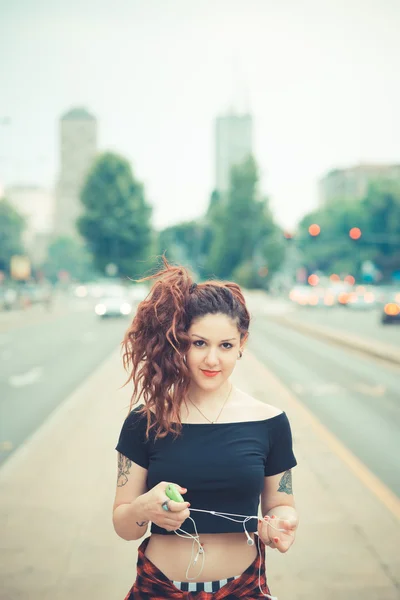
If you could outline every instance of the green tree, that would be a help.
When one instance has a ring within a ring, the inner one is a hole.
[[[253,254],[254,244],[253,227],[257,227],[256,217],[259,210],[256,194],[256,188],[258,181],[258,176],[256,163],[252,157],[248,157],[243,163],[232,168],[229,193],[223,205],[218,207],[218,218],[214,218],[213,239],[206,268],[217,276],[223,278],[231,277],[236,268],[243,262],[247,262]]]
[[[360,207],[362,236],[360,242],[367,250],[369,259],[373,261],[383,274],[384,279],[390,279],[393,272],[400,270],[400,185],[399,181],[387,179],[382,180],[371,183]]]
[[[201,265],[203,260],[202,249],[205,231],[204,221],[200,219],[179,223],[162,230],[159,234],[157,248],[157,253],[162,255],[165,251],[168,259],[174,262],[190,266],[195,276],[197,277],[201,276]]]
[[[400,269],[400,185],[396,181],[384,179],[371,184],[364,199],[360,200],[338,200],[306,215],[300,222],[296,238],[305,263],[309,270],[320,270],[326,273],[352,273],[357,279],[361,277],[361,268],[364,261],[370,260],[382,271],[384,278],[390,279],[392,272]],[[317,237],[310,236],[308,229],[312,223],[319,224],[321,231]],[[355,227],[359,228],[363,234],[356,240],[351,239],[348,232]]]
[[[260,274],[260,269],[267,267],[270,274],[279,267],[284,255],[284,245],[278,226],[274,223],[267,198],[259,198],[257,190],[258,178],[257,166],[252,156],[248,157],[242,164],[232,167],[230,189],[226,199],[215,201],[209,210],[212,214],[212,235],[211,246],[209,250],[209,259],[206,264],[207,271],[221,278],[230,278],[235,279],[240,283],[254,287],[264,287],[265,278]]]
[[[46,276],[56,282],[59,271],[67,271],[72,278],[80,281],[84,281],[92,278],[95,273],[90,255],[83,243],[77,239],[65,236],[61,236],[53,240],[50,244],[47,253],[47,258],[43,266],[43,270]]]
[[[356,274],[360,269],[361,264],[364,259],[364,250],[349,237],[349,231],[354,227],[361,227],[360,203],[348,200],[336,202],[306,215],[300,223],[298,234],[299,245],[306,263],[310,270],[320,270],[328,274],[332,272]],[[320,234],[316,236],[310,236],[308,229],[310,225],[316,223],[322,228]]]
[[[10,260],[13,255],[24,254],[24,247],[22,237],[26,224],[26,219],[4,198],[0,200],[0,270],[9,273],[10,265]]]
[[[104,153],[98,157],[89,173],[81,194],[81,199],[84,209],[83,215],[78,219],[78,230],[87,241],[88,247],[93,256],[95,266],[103,273],[110,262],[117,266],[119,275],[134,277],[142,275],[149,267],[144,264],[152,244],[151,214],[152,209],[145,199],[143,185],[134,179],[129,162],[120,156],[112,153]]]

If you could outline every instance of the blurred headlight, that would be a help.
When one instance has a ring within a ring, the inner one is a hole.
[[[120,306],[120,310],[121,314],[126,315],[130,314],[132,309],[131,305],[129,303],[125,303]]]
[[[103,304],[97,304],[95,307],[95,311],[97,315],[101,316],[105,314],[106,312],[106,306]]]
[[[370,303],[374,302],[375,298],[374,294],[372,292],[368,292],[364,294],[364,299],[366,303]]]
[[[400,306],[395,303],[389,303],[385,305],[384,310],[385,313],[390,316],[397,316],[400,312]]]
[[[325,294],[324,301],[325,305],[330,306],[332,306],[334,303],[334,296],[329,294],[327,294],[326,296]]]
[[[84,286],[78,286],[75,291],[75,295],[78,297],[83,298],[87,296],[87,288]]]
[[[338,302],[341,304],[347,304],[349,301],[349,294],[344,292],[341,292],[338,296]]]

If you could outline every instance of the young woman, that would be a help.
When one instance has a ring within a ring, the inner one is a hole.
[[[195,285],[185,268],[170,266],[164,258],[164,268],[152,277],[156,280],[149,295],[140,305],[124,340],[124,364],[129,370],[134,389],[129,413],[122,427],[118,443],[118,478],[113,513],[113,524],[118,535],[126,540],[139,540],[146,532],[151,521],[151,535],[145,538],[139,547],[136,579],[125,600],[168,598],[215,599],[245,599],[271,598],[265,571],[265,545],[285,553],[294,541],[298,518],[293,497],[291,469],[297,464],[292,448],[291,428],[286,413],[271,405],[258,401],[232,385],[230,377],[237,362],[242,356],[248,336],[250,318],[241,289],[236,283],[211,281]],[[173,501],[165,492],[171,482],[181,494],[185,502]],[[260,502],[263,519],[256,519]],[[131,410],[141,399],[143,404]]]

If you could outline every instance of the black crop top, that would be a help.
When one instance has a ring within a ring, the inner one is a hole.
[[[264,483],[264,477],[279,474],[296,466],[297,462],[292,449],[292,436],[289,422],[285,412],[261,421],[206,424],[183,424],[181,435],[175,439],[173,434],[169,434],[164,438],[156,440],[152,429],[146,442],[146,415],[138,414],[138,406],[128,416],[123,424],[116,450],[148,471],[147,484],[149,490],[162,481],[172,482],[188,489],[184,497],[194,508],[251,516],[257,515],[260,497]],[[217,516],[193,511],[191,515],[195,520],[198,533],[226,533],[243,532],[243,525]],[[152,523],[150,532],[164,535],[172,533]],[[193,523],[188,518],[181,526],[186,532],[193,533]],[[252,519],[245,524],[248,531],[257,531],[257,519]]]

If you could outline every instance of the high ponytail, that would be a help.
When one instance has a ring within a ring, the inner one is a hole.
[[[156,428],[156,437],[164,437],[168,432],[179,434],[181,429],[180,410],[181,401],[186,395],[190,382],[189,372],[183,359],[190,345],[189,337],[187,333],[188,321],[185,308],[193,281],[188,271],[183,267],[171,266],[163,255],[164,268],[154,274],[138,281],[156,280],[147,298],[140,303],[133,321],[122,342],[124,367],[130,374],[126,384],[132,381],[134,387],[129,410],[143,398],[144,405],[141,411],[147,413],[147,435],[152,428]]]

